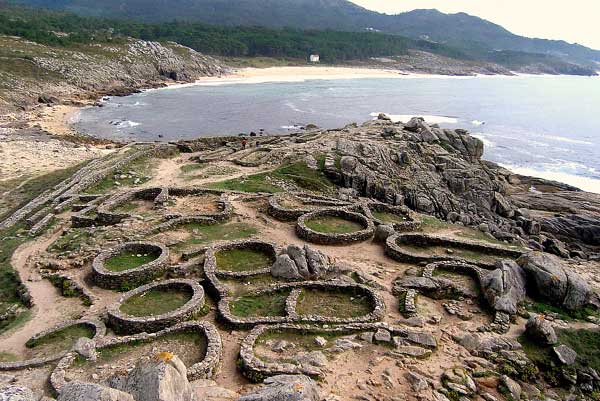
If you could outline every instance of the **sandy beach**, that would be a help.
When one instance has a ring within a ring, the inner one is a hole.
[[[236,70],[232,73],[221,77],[208,77],[199,79],[196,84],[207,84],[252,83],[281,82],[299,82],[307,80],[314,80],[325,79],[329,80],[336,79],[382,78],[415,78],[436,77],[436,75],[407,73],[397,70],[386,69],[366,68],[322,66],[294,66],[292,67],[248,68],[244,68]]]

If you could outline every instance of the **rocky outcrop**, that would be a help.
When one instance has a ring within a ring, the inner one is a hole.
[[[46,46],[14,37],[3,36],[4,45],[16,52],[25,48],[27,54],[34,54],[30,61],[32,71],[38,71],[35,76],[28,76],[24,70],[20,69],[18,74],[7,73],[2,77],[13,90],[3,92],[0,101],[14,106],[38,103],[55,103],[70,97],[82,98],[97,97],[104,95],[124,95],[136,92],[145,87],[161,86],[174,81],[192,82],[202,76],[219,76],[228,70],[220,62],[211,57],[205,56],[191,49],[172,42],[165,43],[151,42],[134,39],[125,39],[123,43],[95,44],[78,46],[76,50],[72,48]],[[47,76],[53,79],[38,79]]]
[[[521,267],[512,260],[504,260],[496,263],[496,269],[481,275],[480,282],[482,293],[489,305],[496,311],[503,312],[512,315],[517,314],[518,305],[525,299],[526,291],[526,281],[525,274]]]
[[[286,280],[317,280],[321,278],[332,269],[330,258],[326,255],[318,250],[310,247],[306,245],[302,247],[295,245],[289,245],[277,258],[271,269],[271,276]]]
[[[531,339],[535,341],[539,341],[542,345],[553,345],[558,343],[558,338],[552,324],[541,315],[532,315],[528,320],[526,324],[526,329],[525,334]]]
[[[315,382],[307,376],[301,375],[280,375],[267,378],[264,382],[265,386],[250,394],[245,395],[239,398],[239,401],[319,401],[320,399],[318,388]]]
[[[113,388],[132,395],[136,401],[195,401],[194,392],[187,378],[187,370],[184,364],[178,357],[168,353],[161,353],[152,358],[143,360],[139,362],[135,368],[124,377],[119,375],[115,376],[109,380],[109,385]]]
[[[540,297],[555,305],[563,307],[568,310],[573,311],[588,304],[592,296],[592,291],[588,283],[579,275],[568,267],[562,260],[555,256],[549,254],[538,252],[531,252],[518,259],[517,262],[523,269],[526,273],[528,278],[528,284],[535,292]]]
[[[124,392],[100,385],[91,383],[71,382],[64,386],[57,400],[58,401],[79,401],[83,400],[90,401],[136,401],[131,395]]]
[[[5,401],[37,401],[39,397],[36,396],[29,388],[11,385],[10,386],[0,387],[0,400]]]

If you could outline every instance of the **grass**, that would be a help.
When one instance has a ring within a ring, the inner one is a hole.
[[[80,337],[91,338],[95,335],[95,330],[87,325],[80,324],[67,327],[55,332],[49,334],[41,338],[34,341],[28,341],[26,344],[27,348],[34,351],[36,356],[48,356],[69,350]]]
[[[372,213],[375,218],[384,222],[391,223],[399,223],[404,222],[408,219],[407,218],[397,214],[386,212],[376,211],[372,211]]]
[[[600,371],[600,333],[598,330],[578,329],[566,329],[564,330],[559,330],[557,334],[561,343],[567,345],[577,352],[578,356],[578,363],[581,365],[590,367],[597,371]]]
[[[0,362],[15,362],[19,360],[19,357],[16,355],[12,353],[8,352],[0,351]]]
[[[285,303],[290,291],[279,291],[281,292],[270,293],[259,295],[249,295],[243,296],[231,302],[230,306],[232,314],[239,317],[252,317],[275,316],[285,316]]]
[[[268,287],[273,284],[281,282],[270,274],[257,275],[246,277],[242,280],[235,278],[220,278],[221,283],[227,287],[230,296],[239,296],[260,289]]]
[[[566,321],[581,320],[585,320],[589,316],[593,316],[597,317],[599,316],[598,312],[592,306],[588,306],[578,309],[574,311],[569,311],[553,305],[542,302],[534,301],[525,304],[526,310],[540,314],[544,314],[549,312],[557,315],[559,319]]]
[[[86,229],[78,228],[73,228],[64,235],[63,235],[50,245],[49,251],[56,253],[67,252],[77,252],[81,250],[83,244],[87,243],[93,236],[90,230]]]
[[[194,163],[190,164],[187,164],[180,167],[180,169],[183,174],[187,174],[193,172],[206,168],[207,164],[205,163]]]
[[[425,254],[430,256],[434,256],[456,257],[477,262],[495,262],[496,260],[508,258],[505,256],[496,256],[491,254],[464,249],[458,246],[422,246],[424,247],[412,245],[400,244],[401,248],[409,252],[419,254]],[[451,254],[446,251],[448,250],[454,251]]]
[[[368,300],[364,297],[350,292],[334,291],[327,291],[312,289],[302,290],[296,309],[299,315],[314,315],[343,318],[352,318],[366,315],[373,310]]]
[[[132,297],[126,300],[120,307],[120,311],[128,315],[139,317],[161,315],[175,310],[186,304],[192,297],[191,291],[178,290],[158,288],[154,288],[143,293]]]
[[[139,341],[116,345],[98,350],[98,363],[107,363],[112,362],[121,357],[142,351],[151,351],[155,354],[158,352],[167,351],[176,353],[184,363],[188,367],[200,360],[205,356],[207,346],[205,337],[195,331],[182,331],[184,332],[171,333],[149,342]],[[182,353],[176,348],[181,348]],[[83,365],[88,362],[82,361]]]
[[[326,178],[322,171],[309,169],[304,161],[282,166],[270,172],[256,174],[215,183],[209,185],[212,189],[231,190],[245,192],[255,192],[276,193],[284,190],[278,182],[292,183],[305,190],[327,193],[331,192],[335,185],[330,180]]]
[[[113,174],[106,177],[91,187],[85,190],[85,193],[92,194],[96,194],[105,193],[119,187],[127,187],[140,185],[150,180],[149,176],[153,174],[157,166],[152,162],[152,158],[148,157],[141,157],[131,162]],[[122,174],[127,175],[129,178],[119,179],[115,179],[114,177]],[[133,174],[129,174],[130,171],[135,173]],[[135,182],[137,178],[138,182],[136,184]],[[118,181],[120,185],[116,185]]]
[[[230,271],[241,272],[258,270],[269,267],[274,261],[273,257],[265,252],[248,249],[232,249],[219,251],[216,255],[217,269],[223,271]]]
[[[105,265],[106,269],[112,272],[121,272],[131,270],[156,260],[160,256],[156,253],[148,253],[142,254],[135,252],[126,252],[121,254],[114,256],[110,258],[105,261]]]
[[[267,68],[277,66],[299,66],[308,65],[304,58],[299,59],[293,58],[284,58],[262,57],[222,57],[221,59],[228,65],[235,67]]]
[[[488,243],[501,246],[512,249],[520,249],[518,246],[510,245],[502,241],[498,240],[475,228],[452,224],[429,215],[419,214],[418,217],[422,222],[421,231],[434,234],[438,232],[438,231],[451,230],[455,236],[469,240]]]
[[[305,222],[307,227],[315,231],[323,233],[342,234],[356,232],[364,229],[363,225],[356,222],[333,216],[320,216]]]
[[[57,170],[50,173],[27,180],[21,185],[8,192],[3,194],[0,200],[0,209],[5,211],[0,213],[0,222],[14,212],[47,190],[54,187],[71,176],[89,162],[85,162],[69,168]]]
[[[230,223],[210,225],[204,225],[196,223],[189,223],[180,227],[192,233],[192,235],[190,239],[181,244],[178,244],[177,248],[181,249],[191,245],[199,245],[208,243],[219,240],[232,240],[249,238],[255,236],[258,232],[257,228],[247,223]]]

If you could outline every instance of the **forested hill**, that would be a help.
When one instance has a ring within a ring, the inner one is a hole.
[[[531,39],[513,34],[500,26],[479,18],[462,13],[446,14],[433,10],[418,10],[393,16],[370,11],[345,0],[101,0],[15,0],[22,4],[64,10],[86,15],[128,19],[133,18],[151,22],[161,22],[177,20],[232,26],[260,26],[272,28],[327,29],[347,31],[363,31],[370,28],[415,39],[424,38],[466,51],[499,50],[546,54],[579,61],[600,61],[600,52],[582,46],[554,40]]]
[[[242,27],[220,26],[186,22],[149,23],[120,19],[114,20],[96,17],[87,17],[69,13],[10,6],[0,4],[0,34],[19,36],[44,45],[70,46],[78,44],[106,43],[115,42],[130,37],[150,41],[164,42],[169,41],[178,43],[203,53],[217,56],[254,57],[260,56],[286,58],[305,59],[312,53],[319,53],[323,61],[328,63],[405,56],[411,51],[422,51],[438,56],[478,64],[493,63],[492,70],[539,72],[555,74],[595,75],[594,68],[569,62],[550,55],[508,51],[466,50],[430,41],[374,32],[347,32],[327,30],[301,30],[293,28],[277,29],[258,27]],[[456,74],[464,73],[459,69]]]

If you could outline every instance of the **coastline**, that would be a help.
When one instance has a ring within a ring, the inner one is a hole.
[[[0,163],[8,178],[26,177],[41,172],[46,172],[74,164],[82,158],[92,158],[110,151],[111,145],[106,146],[107,142],[79,132],[73,125],[78,113],[84,108],[93,106],[96,102],[91,101],[83,103],[69,104],[40,105],[29,111],[22,113],[14,121],[25,122],[28,128],[38,128],[51,134],[58,141],[64,143],[64,151],[54,149],[50,154],[35,146],[25,146],[17,141],[7,151],[5,143],[0,142],[5,159],[15,159],[10,162]],[[484,78],[556,77],[552,75],[541,75],[519,74],[511,76],[495,75],[454,76],[412,73],[406,73],[396,70],[376,68],[320,66],[297,66],[293,67],[245,68],[217,77],[203,77],[191,83],[167,82],[159,87],[142,89],[142,91],[164,90],[202,85],[256,84],[274,82],[300,82],[310,80],[333,80],[375,78],[400,79],[459,79]],[[591,192],[600,193],[600,181],[564,174],[559,175],[536,171],[524,167],[511,169],[512,172],[565,182]],[[74,158],[70,157],[74,138],[79,138],[87,151],[84,155],[79,154]],[[446,117],[442,121],[430,120],[431,116],[425,116],[430,123],[448,122]],[[406,119],[407,115],[390,116],[393,120]],[[36,166],[35,160],[43,160],[40,166]]]

